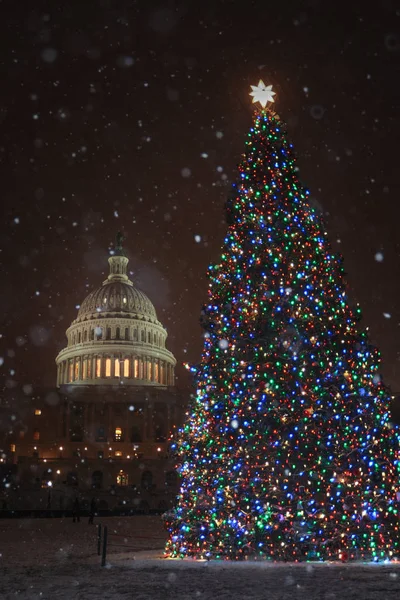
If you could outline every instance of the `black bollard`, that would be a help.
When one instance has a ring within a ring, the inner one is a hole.
[[[97,548],[97,552],[100,557],[101,551],[101,527],[102,527],[100,523],[98,525],[98,533]]]
[[[103,568],[106,564],[106,560],[107,542],[107,526],[104,527],[103,540],[103,547],[102,556],[101,565]]]

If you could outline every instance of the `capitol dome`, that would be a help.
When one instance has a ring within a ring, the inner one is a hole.
[[[134,314],[141,318],[149,318],[157,322],[156,312],[153,305],[146,295],[141,291],[134,287],[132,283],[114,282],[111,281],[90,293],[83,302],[79,310],[77,319],[86,319],[88,314],[109,313],[117,313]]]
[[[162,324],[158,321],[156,311],[151,301],[142,291],[135,287],[127,274],[128,258],[125,256],[120,237],[117,242],[113,255],[109,257],[110,274],[100,287],[91,292],[81,304],[76,318],[66,332],[68,344],[57,356],[57,385],[98,385],[122,383],[129,385],[166,386],[174,386],[174,370],[176,363],[174,356],[165,347],[167,333]]]

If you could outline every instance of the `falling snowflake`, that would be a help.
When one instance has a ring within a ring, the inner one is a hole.
[[[53,63],[56,59],[58,55],[58,51],[56,49],[52,48],[44,48],[41,53],[41,57],[45,62],[49,63]]]

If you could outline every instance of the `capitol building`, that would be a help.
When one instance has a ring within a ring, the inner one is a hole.
[[[127,272],[128,260],[120,244],[109,259],[110,273],[101,286],[89,294],[81,305],[77,317],[66,332],[68,343],[67,347],[60,352],[56,360],[57,366],[57,387],[68,384],[79,385],[108,385],[117,381],[122,384],[132,386],[173,386],[176,360],[166,348],[167,331],[158,320],[154,306],[144,293],[136,288],[128,277]]]
[[[152,302],[131,280],[127,273],[128,259],[122,246],[121,236],[117,236],[117,242],[108,260],[109,273],[107,278],[82,301],[76,317],[66,331],[67,342],[56,358],[56,385],[54,389],[34,390],[31,396],[15,394],[10,403],[15,414],[12,435],[5,441],[11,451],[8,460],[16,465],[16,479],[20,489],[51,490],[52,502],[68,505],[71,490],[84,494],[94,490],[103,497],[103,505],[108,507],[110,490],[115,502],[123,494],[125,503],[129,503],[129,497],[139,493],[150,508],[167,509],[166,498],[173,499],[178,485],[176,473],[168,454],[169,438],[174,428],[182,422],[183,400],[175,385],[175,371],[176,360],[167,347],[167,331],[158,318]]]

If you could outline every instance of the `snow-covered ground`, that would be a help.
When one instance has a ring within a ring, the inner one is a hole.
[[[0,520],[0,599],[59,600],[211,600],[354,600],[397,600],[400,596],[400,564],[378,565],[363,564],[353,565],[307,564],[295,565],[260,562],[226,563],[163,560],[162,553],[165,537],[160,517],[139,517],[101,518],[102,525],[107,525],[111,533],[110,544],[107,566],[102,569],[96,551],[96,528],[87,524],[87,518],[76,524],[68,519]]]

